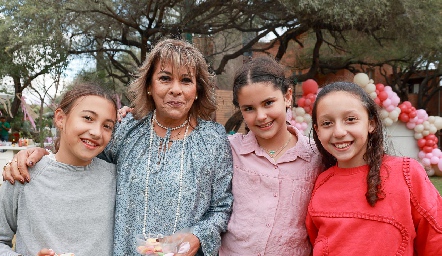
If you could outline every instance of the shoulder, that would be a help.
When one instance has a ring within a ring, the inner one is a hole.
[[[114,134],[124,134],[131,130],[135,128],[143,125],[148,119],[148,116],[151,114],[146,115],[144,118],[140,119],[135,119],[133,115],[130,113],[128,113],[126,117],[124,117],[121,121],[121,123],[117,123],[114,130]]]
[[[109,172],[111,175],[115,175],[116,173],[116,165],[108,162],[99,158],[95,157],[93,160],[93,162],[91,163],[93,166],[94,167],[101,171],[102,170]]]
[[[227,134],[223,126],[217,122],[204,120],[198,120],[198,124],[196,128],[197,129],[194,129],[192,133],[193,133],[192,137],[196,140],[211,144],[215,143],[216,144],[221,142],[223,143],[227,142]]]

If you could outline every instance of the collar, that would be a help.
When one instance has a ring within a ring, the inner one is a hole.
[[[316,146],[313,140],[314,139],[310,139],[304,135],[296,127],[292,126],[295,131],[293,134],[297,137],[298,141],[294,147],[288,149],[285,154],[286,154],[282,160],[287,161],[293,161],[299,157],[308,162],[310,162],[314,153],[315,155],[316,147]],[[244,155],[249,154],[255,152],[257,156],[262,156],[266,153],[259,145],[256,139],[255,135],[251,130],[245,135],[243,135],[242,140],[241,146],[239,150],[239,154]]]

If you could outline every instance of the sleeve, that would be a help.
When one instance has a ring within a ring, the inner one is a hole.
[[[12,240],[17,230],[17,210],[18,200],[19,194],[23,187],[23,185],[18,183],[14,185],[10,185],[7,181],[0,186],[0,255],[7,255],[9,256],[20,255],[12,250]]]
[[[193,228],[193,234],[199,238],[202,250],[205,256],[217,255],[221,242],[221,233],[226,231],[231,212],[233,197],[231,191],[231,182],[233,170],[233,163],[231,150],[226,133],[220,138],[221,142],[215,150],[213,165],[213,176],[211,188],[212,190],[212,196],[209,209],[203,217]]]
[[[306,220],[306,227],[308,236],[311,244],[314,245],[315,243],[315,241],[318,235],[318,230],[314,223],[313,224],[313,220],[309,212],[310,211],[307,211]]]
[[[410,198],[412,205],[412,215],[416,230],[416,236],[414,244],[417,255],[442,255],[442,197],[429,179],[423,167],[414,159],[404,158],[404,176],[410,191]]]

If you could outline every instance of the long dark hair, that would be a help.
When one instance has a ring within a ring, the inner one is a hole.
[[[347,82],[334,82],[322,88],[318,94],[312,110],[312,123],[314,127],[318,127],[317,118],[317,106],[323,97],[332,92],[343,91],[351,94],[359,98],[362,104],[367,111],[369,120],[374,121],[375,127],[373,131],[368,134],[368,139],[366,152],[363,156],[369,167],[369,171],[367,175],[367,187],[366,198],[368,203],[373,207],[379,199],[380,200],[385,196],[382,190],[380,171],[383,157],[385,153],[383,138],[383,130],[382,121],[379,116],[378,107],[374,101],[361,87],[353,83]],[[319,140],[316,130],[313,128],[313,136],[319,151],[322,155],[323,163],[327,169],[337,164],[336,158],[327,151],[322,145]]]

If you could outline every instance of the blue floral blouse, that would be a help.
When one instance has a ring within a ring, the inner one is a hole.
[[[148,165],[152,112],[143,119],[136,121],[130,113],[115,129],[112,138],[100,157],[117,165],[117,188],[114,237],[114,256],[139,255],[136,250],[136,235],[143,234],[143,225],[145,213],[147,211],[146,233],[162,234],[167,235],[173,233],[176,216],[179,216],[176,226],[176,230],[187,228],[192,228],[192,233],[200,239],[201,247],[197,255],[217,255],[221,240],[220,234],[225,231],[230,216],[233,199],[231,193],[232,163],[231,149],[223,126],[215,122],[198,119],[198,126],[187,136],[183,151],[183,140],[175,140],[166,151],[154,150],[150,152],[150,171],[147,188],[148,192],[148,206],[145,212],[146,171]],[[163,139],[154,133],[152,139],[152,148],[158,149]],[[181,187],[181,197],[179,199],[181,160],[184,151],[184,164]],[[176,209],[180,201],[179,213]]]

